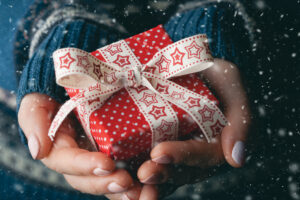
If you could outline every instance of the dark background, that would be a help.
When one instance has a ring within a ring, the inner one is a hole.
[[[256,23],[255,32],[258,43],[253,48],[256,55],[253,59],[257,61],[250,67],[242,71],[243,76],[246,81],[249,96],[253,112],[253,128],[251,132],[246,166],[242,169],[229,169],[207,181],[179,192],[176,199],[243,199],[247,200],[264,199],[300,199],[300,165],[299,140],[300,132],[299,128],[300,116],[299,112],[300,76],[299,48],[300,34],[300,0],[292,0],[279,1],[273,0],[260,0],[252,1],[243,1],[246,6],[248,14],[253,18]],[[38,181],[23,174],[11,167],[0,162],[0,199],[37,199],[49,191],[56,192],[60,200],[69,195],[74,195],[74,199],[83,198],[81,195],[72,193],[64,187],[56,186]],[[30,1],[26,0],[0,0],[0,70],[5,65],[13,65],[11,57],[12,51],[11,43],[18,19],[23,15]],[[0,146],[1,151],[9,146],[15,148],[21,146],[17,133],[14,106],[9,104],[5,99],[0,104],[0,125],[1,137],[10,137],[4,145]],[[15,80],[13,72],[1,70],[0,77],[0,84],[4,90],[5,98],[14,98]],[[54,196],[47,196],[48,199],[54,199]],[[12,16],[7,18],[2,16]]]

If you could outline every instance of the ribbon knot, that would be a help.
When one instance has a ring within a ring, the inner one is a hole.
[[[63,105],[54,119],[50,127],[48,135],[52,140],[56,132],[66,116],[76,107],[86,132],[94,145],[94,141],[91,135],[89,125],[89,117],[93,111],[100,108],[108,98],[123,88],[125,88],[128,93],[144,116],[149,125],[152,135],[152,146],[164,140],[177,140],[177,135],[179,122],[175,112],[169,103],[173,104],[185,111],[196,123],[206,137],[208,141],[214,136],[222,131],[227,122],[223,114],[215,104],[204,96],[187,89],[169,80],[171,78],[199,72],[213,65],[213,59],[207,46],[207,37],[201,34],[190,37],[169,45],[156,53],[146,64],[142,65],[139,60],[130,49],[127,43],[123,40],[97,50],[97,54],[103,58],[105,62],[98,59],[87,52],[73,48],[60,49],[54,52],[53,56],[57,83],[65,88],[80,89],[83,91],[73,97]]]
[[[121,81],[124,86],[124,87],[139,88],[137,87],[141,86],[142,78],[142,74],[139,69],[138,67],[132,67],[132,69],[127,69],[127,68],[123,70],[116,73],[116,77],[121,80]]]

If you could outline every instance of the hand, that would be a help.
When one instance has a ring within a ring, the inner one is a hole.
[[[133,187],[128,191],[122,194],[108,195],[111,199],[121,199],[125,195],[131,199],[156,199],[162,194],[154,184],[159,184],[164,183],[169,180],[174,183],[181,184],[202,180],[213,174],[216,166],[223,162],[224,158],[234,167],[240,167],[243,163],[243,153],[244,147],[243,143],[235,141],[245,141],[250,119],[247,104],[246,96],[243,90],[239,77],[238,71],[234,65],[222,60],[215,60],[215,65],[210,69],[205,71],[203,75],[210,83],[215,90],[221,102],[224,103],[225,114],[230,123],[223,131],[222,138],[218,138],[212,143],[208,144],[204,141],[193,140],[172,142],[165,142],[158,145],[152,150],[151,155],[152,161],[145,162],[139,169],[138,174],[140,181],[145,183],[144,187],[136,181]],[[174,164],[181,166],[176,168]],[[188,166],[199,166],[197,168]],[[167,155],[167,157],[162,157],[162,155]]]
[[[225,115],[229,123],[223,130],[221,136],[215,138],[212,143],[208,143],[204,140],[194,140],[167,142],[161,143],[152,149],[151,154],[151,159],[142,164],[138,171],[138,178],[145,186],[140,186],[139,190],[125,192],[131,199],[137,199],[136,196],[140,196],[140,199],[156,199],[160,196],[165,195],[157,188],[162,188],[167,182],[178,186],[188,183],[198,182],[214,174],[217,169],[225,160],[233,167],[241,167],[244,163],[245,157],[244,153],[245,149],[245,143],[250,123],[250,110],[248,106],[247,98],[243,88],[238,69],[234,64],[220,59],[215,59],[214,66],[204,71],[201,75],[215,91],[218,98],[222,104]],[[142,191],[138,195],[136,191]]]
[[[128,172],[122,169],[116,170],[114,162],[105,154],[98,152],[89,152],[88,150],[79,148],[78,144],[86,144],[81,137],[78,138],[75,131],[75,124],[70,117],[65,120],[57,133],[54,143],[48,138],[48,130],[53,119],[60,105],[57,102],[45,95],[34,93],[25,96],[21,103],[18,118],[20,126],[24,132],[28,142],[28,146],[31,154],[34,159],[39,159],[49,168],[63,174],[67,182],[74,188],[84,193],[94,194],[97,195],[123,192],[132,186],[133,181]]]
[[[125,192],[122,196],[126,196],[131,200],[136,200],[140,199],[145,200],[155,200],[170,194],[181,185],[198,182],[202,181],[215,174],[218,168],[224,161],[224,157],[221,142],[221,137],[219,136],[214,139],[212,143],[208,143],[204,140],[190,140],[184,141],[164,142],[158,145],[152,150],[151,155],[152,159],[154,157],[156,153],[169,155],[166,157],[161,157],[157,160],[148,160],[141,165],[138,171],[138,176],[139,180],[142,184],[135,183],[134,188]],[[112,199],[121,199],[119,194],[113,194],[109,196]]]

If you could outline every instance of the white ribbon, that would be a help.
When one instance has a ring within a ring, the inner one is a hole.
[[[177,139],[178,125],[178,120],[174,111],[171,107],[168,102],[174,104],[188,113],[197,124],[209,142],[212,137],[221,132],[226,123],[226,119],[215,103],[210,101],[206,97],[189,90],[167,79],[198,72],[208,68],[213,65],[213,59],[210,54],[207,44],[207,39],[205,35],[200,34],[181,40],[166,47],[157,52],[148,63],[142,65],[124,40],[112,44],[96,51],[103,56],[106,62],[103,62],[87,52],[74,48],[66,48],[55,51],[53,55],[57,83],[62,86],[68,88],[81,89],[81,92],[66,102],[60,109],[54,119],[50,127],[48,136],[53,140],[56,132],[63,121],[72,110],[76,107],[81,107],[83,111],[77,110],[80,112],[82,120],[85,122],[84,127],[93,143],[93,140],[89,130],[89,114],[96,109],[100,108],[111,95],[123,88],[125,88],[138,107],[148,123],[152,132],[152,146],[159,142],[166,140],[173,140]],[[92,106],[86,102],[97,99]]]

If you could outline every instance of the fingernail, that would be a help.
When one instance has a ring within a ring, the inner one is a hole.
[[[38,155],[39,151],[39,142],[36,137],[35,135],[31,135],[28,140],[28,144],[29,150],[33,159],[36,159]]]
[[[124,200],[132,200],[125,194],[123,194],[121,199]]]
[[[244,142],[240,141],[237,141],[234,145],[232,152],[232,157],[235,162],[240,165],[242,165],[244,161],[245,155],[245,147]]]
[[[111,171],[100,169],[102,168],[95,168],[93,171],[93,173],[97,176],[103,176],[107,175],[111,173]]]
[[[111,192],[116,193],[123,192],[127,189],[125,188],[124,188],[116,183],[114,182],[110,183],[108,186],[108,190]]]
[[[141,180],[142,183],[149,184],[156,184],[160,183],[163,179],[163,176],[160,174],[154,174],[152,175],[147,178],[143,180]]]
[[[170,156],[164,155],[153,159],[151,160],[153,161],[160,164],[168,164],[172,162],[172,158]]]

